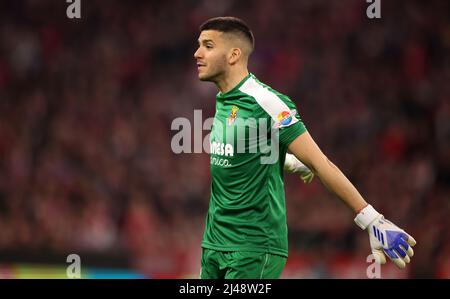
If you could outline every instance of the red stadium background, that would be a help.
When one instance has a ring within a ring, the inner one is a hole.
[[[74,253],[80,256],[85,278],[95,271],[153,278],[181,278],[198,276],[200,261],[200,244],[209,197],[209,158],[207,153],[174,154],[171,148],[171,122],[179,116],[193,120],[194,109],[202,109],[203,119],[213,116],[216,90],[214,84],[198,82],[193,55],[197,45],[198,26],[211,16],[232,15],[242,18],[252,27],[256,38],[256,49],[248,68],[262,80],[291,97],[298,107],[306,126],[323,150],[345,173],[368,201],[389,218],[412,234],[418,242],[412,262],[403,272],[390,265],[382,266],[382,278],[450,278],[450,84],[450,9],[448,1],[381,1],[381,19],[370,19],[366,17],[367,2],[362,0],[318,1],[231,0],[211,1],[81,1],[81,19],[69,19],[66,14],[68,3],[54,0],[13,0],[0,2],[0,277],[33,277],[64,276],[67,255]],[[290,254],[283,278],[366,278],[367,256],[370,252],[368,236],[353,223],[354,215],[316,180],[305,186],[297,176],[285,175]]]

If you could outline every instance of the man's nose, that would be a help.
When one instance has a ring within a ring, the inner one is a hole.
[[[195,60],[196,59],[200,58],[201,54],[200,56],[201,52],[200,54],[200,48],[199,48],[195,51],[194,56]]]

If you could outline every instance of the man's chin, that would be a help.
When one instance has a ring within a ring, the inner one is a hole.
[[[198,74],[198,76],[199,80],[204,81],[211,81],[211,77],[204,74]]]
[[[210,73],[203,72],[199,72],[198,75],[199,80],[203,81],[216,82],[217,82],[217,80],[220,75],[220,73],[214,73],[208,72]]]

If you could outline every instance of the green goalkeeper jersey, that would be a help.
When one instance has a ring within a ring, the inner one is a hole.
[[[294,103],[286,96],[261,83],[253,74],[249,75],[227,93],[218,93],[216,97],[216,111],[210,135],[211,196],[202,243],[202,247],[222,251],[249,251],[270,253],[288,257],[288,248],[283,168],[288,145],[306,130],[299,116]]]

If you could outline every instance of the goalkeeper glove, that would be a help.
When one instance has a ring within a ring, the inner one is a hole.
[[[400,268],[404,268],[410,260],[414,253],[412,248],[416,243],[413,237],[408,234],[403,230],[391,222],[384,218],[384,216],[376,211],[371,205],[368,205],[358,214],[354,220],[357,225],[362,229],[367,231],[369,235],[371,249],[376,262],[382,264],[386,263],[385,254]]]
[[[309,183],[313,180],[314,176],[314,173],[306,166],[293,155],[287,153],[286,156],[284,167],[285,170],[291,173],[294,173],[299,174],[304,183]]]

